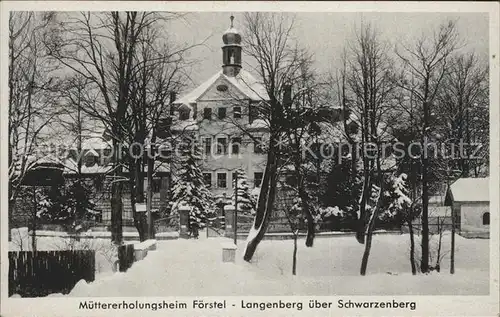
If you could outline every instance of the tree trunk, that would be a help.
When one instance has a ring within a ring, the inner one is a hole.
[[[32,252],[36,252],[37,248],[36,247],[36,236],[37,216],[37,205],[36,192],[36,188],[37,187],[33,186],[33,201],[32,220]]]
[[[369,257],[371,249],[371,247],[373,228],[372,223],[376,222],[375,221],[375,217],[371,222],[368,228],[368,230],[366,236],[366,240],[365,249],[363,254],[361,266],[360,270],[360,274],[365,277]]]
[[[152,186],[153,180],[154,158],[152,157],[154,154],[154,147],[151,143],[151,152],[148,156],[147,165],[147,208],[147,233],[148,239],[154,239],[155,234],[154,229],[151,212],[152,208],[153,194]]]
[[[13,216],[15,212],[15,202],[17,198],[10,198],[8,204],[8,240],[9,242],[12,241],[12,222]],[[9,198],[11,194],[9,191]]]
[[[141,242],[146,240],[144,227],[143,220],[143,214],[138,212],[137,211],[136,203],[144,203],[144,196],[141,192],[142,188],[139,184],[141,180],[141,173],[138,169],[139,165],[131,159],[129,166],[131,176],[133,173],[134,177],[129,180],[130,192],[130,199],[133,217],[134,223],[139,235],[139,241]]]
[[[315,225],[313,217],[311,213],[310,206],[309,207],[308,197],[307,193],[305,189],[304,178],[299,169],[301,167],[296,164],[295,168],[296,176],[298,183],[298,191],[302,206],[303,213],[306,217],[307,221],[307,233],[305,245],[308,247],[312,247],[313,245],[315,234]]]
[[[438,216],[437,223],[437,228],[439,236],[438,247],[436,261],[435,267],[434,267],[437,272],[440,272],[440,262],[442,245],[443,227],[443,223],[440,222],[440,218]]]
[[[294,242],[293,257],[292,274],[295,275],[296,275],[297,259],[297,244],[298,232],[295,232],[294,235]]]
[[[122,190],[121,192],[122,184],[122,180],[119,178],[122,177],[122,168],[120,164],[121,152],[121,148],[119,142],[113,139],[114,161],[114,176],[111,187],[111,238],[112,242],[116,245],[121,245],[123,242],[122,213],[123,208],[122,197]]]
[[[429,196],[428,173],[428,162],[427,153],[423,152],[425,153],[421,153],[422,169],[422,215],[421,219],[422,227],[422,242],[421,246],[422,250],[421,259],[421,272],[426,274],[429,270],[429,235],[428,212],[428,200]],[[423,106],[424,122],[422,142],[422,146],[426,146],[425,145],[427,138],[427,128],[429,124],[429,106],[427,102],[423,102]]]
[[[413,275],[416,275],[417,271],[415,263],[415,247],[414,234],[412,220],[410,219],[408,219],[407,224],[408,224],[410,239],[410,258],[411,270]]]
[[[380,183],[380,187],[377,200],[373,209],[373,212],[367,225],[366,240],[365,249],[363,254],[360,272],[362,276],[366,275],[366,271],[371,248],[372,237],[378,213],[380,198],[382,194],[382,180]]]
[[[366,213],[366,205],[371,189],[371,173],[368,171],[370,167],[365,167],[363,184],[360,203],[359,208],[360,212],[359,213],[359,217],[357,223],[356,240],[361,244],[365,244],[365,234],[367,218]]]
[[[274,147],[275,143],[274,137],[271,136],[270,146],[267,158],[267,162],[259,196],[255,218],[250,235],[254,229],[258,232],[255,236],[251,237],[247,244],[244,255],[244,260],[250,262],[258,245],[263,238],[268,226],[270,217],[272,212],[275,198],[275,191],[277,183],[277,169],[278,165],[277,158]]]

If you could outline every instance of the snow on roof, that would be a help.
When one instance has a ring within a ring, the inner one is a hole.
[[[81,174],[105,174],[111,171],[112,167],[112,164],[105,165],[101,165],[96,163],[95,165],[89,166],[82,164],[81,170]],[[68,158],[65,162],[64,174],[76,174],[78,169],[76,161],[74,159]],[[170,164],[156,160],[155,159],[154,169],[154,173],[166,173],[170,172]],[[127,172],[129,168],[124,167],[123,172]],[[144,172],[147,172],[147,164],[144,169]]]
[[[429,216],[432,217],[451,217],[451,207],[445,206],[432,206],[434,207],[429,206]]]
[[[49,154],[45,156],[41,158],[40,158],[33,163],[42,164],[62,164],[61,160],[53,155],[51,154]]]
[[[234,34],[239,33],[237,29],[233,27],[231,27],[227,29],[223,34],[234,33]]]
[[[95,164],[91,166],[87,166],[84,164],[82,164],[81,171],[82,174],[104,174],[110,171],[111,170],[111,166],[105,166],[97,164]],[[76,174],[78,169],[78,167],[76,161],[70,158],[65,161],[65,165],[64,174]]]
[[[90,149],[85,155],[86,156],[90,156],[99,157],[99,155],[94,149]]]
[[[443,196],[433,195],[434,196],[430,196],[428,200],[429,204],[443,204],[444,200],[444,198]]]
[[[208,90],[213,83],[221,76],[222,72],[222,70],[221,70],[207,80],[185,95],[174,102],[176,104],[185,104],[196,103],[197,99],[207,90]]]
[[[265,88],[252,74],[245,70],[241,69],[237,76],[233,77],[224,75],[226,79],[239,89],[252,100],[265,100],[269,99],[267,92]]]
[[[176,104],[189,104],[196,103],[201,96],[221,77],[225,79],[233,85],[249,98],[253,100],[264,100],[268,99],[266,90],[248,71],[241,69],[239,73],[235,77],[224,75],[222,70],[221,70],[207,80],[185,95],[174,102]]]
[[[451,193],[454,201],[461,202],[476,201],[480,201],[489,202],[489,178],[461,178],[456,181],[450,186]]]

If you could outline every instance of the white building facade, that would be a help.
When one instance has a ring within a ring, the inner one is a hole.
[[[172,131],[178,134],[189,130],[199,143],[203,158],[201,164],[205,182],[216,196],[223,196],[230,197],[233,191],[233,178],[236,170],[241,169],[245,171],[250,184],[259,187],[264,173],[266,157],[261,145],[268,133],[267,125],[264,121],[256,117],[255,107],[260,103],[268,99],[266,90],[256,78],[242,67],[242,57],[241,36],[233,26],[233,17],[231,17],[231,27],[223,34],[222,59],[222,69],[210,78],[188,93],[173,102],[173,110],[174,122],[172,126]]]

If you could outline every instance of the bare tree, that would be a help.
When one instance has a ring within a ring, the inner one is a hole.
[[[379,38],[377,31],[371,25],[365,25],[357,32],[355,41],[349,43],[344,56],[343,68],[337,77],[339,90],[339,100],[345,113],[350,113],[355,119],[360,133],[354,141],[353,136],[348,136],[351,144],[359,143],[361,150],[359,154],[363,171],[363,186],[359,202],[358,221],[356,239],[361,243],[365,243],[365,235],[366,242],[360,270],[361,275],[365,275],[371,246],[372,235],[379,210],[380,193],[382,192],[383,178],[383,172],[381,167],[382,157],[386,155],[383,151],[382,143],[386,137],[390,136],[388,129],[388,122],[391,116],[391,102],[395,86],[392,80],[392,63],[387,53],[387,47]]]
[[[436,105],[438,132],[443,140],[449,140],[453,145],[453,153],[448,153],[456,159],[450,167],[461,171],[464,177],[484,175],[488,163],[489,149],[489,139],[488,134],[489,128],[488,69],[474,53],[466,53],[457,55],[450,59],[449,68],[443,79],[442,88],[437,97]],[[472,143],[476,143],[482,147],[475,154],[475,147]],[[466,147],[461,150],[460,141],[465,141]]]
[[[424,147],[428,142],[431,134],[431,113],[443,84],[443,80],[449,68],[452,55],[459,46],[455,22],[451,21],[442,25],[437,29],[431,37],[424,35],[411,46],[401,45],[402,48],[397,48],[396,53],[404,65],[400,81],[400,87],[408,91],[412,96],[418,100],[420,107],[422,116],[421,127],[421,143]],[[424,273],[429,271],[429,235],[428,212],[429,186],[429,156],[426,151],[421,157],[422,180],[422,256],[420,268]]]
[[[286,86],[291,84],[298,74],[302,64],[299,51],[292,41],[293,19],[289,19],[285,14],[250,13],[245,15],[245,25],[246,33],[243,40],[245,52],[256,62],[255,70],[263,81],[267,96],[262,96],[265,101],[253,106],[259,118],[263,119],[268,124],[269,136],[267,147],[267,160],[258,201],[255,219],[248,240],[244,256],[245,261],[250,261],[258,245],[262,239],[267,229],[275,198],[275,190],[278,178],[278,168],[280,164],[279,147],[279,142],[284,136],[284,115],[283,97]],[[308,238],[308,246],[312,246],[313,239]]]
[[[127,143],[126,134],[127,130],[124,123],[132,101],[131,92],[133,77],[137,67],[135,58],[141,36],[149,26],[161,20],[159,13],[151,12],[106,12],[100,13],[83,12],[79,13],[68,13],[67,20],[61,23],[65,34],[48,46],[52,56],[74,72],[82,76],[91,83],[94,94],[94,102],[91,107],[85,108],[86,113],[101,121],[109,132],[112,138],[112,154],[113,154],[111,175],[111,221],[112,241],[116,244],[121,244],[123,240],[122,227],[122,184],[128,180],[123,173],[125,166],[123,156],[124,148]]]
[[[9,136],[8,153],[9,175],[9,220],[11,218],[19,192],[28,170],[37,159],[37,145],[46,141],[49,125],[57,115],[57,109],[55,99],[55,93],[59,87],[54,75],[58,67],[57,63],[51,63],[47,56],[47,52],[43,44],[46,39],[53,30],[54,14],[50,12],[39,13],[31,12],[11,12],[9,18],[9,61],[8,74],[9,96]]]
[[[153,177],[158,167],[155,162],[163,163],[156,159],[158,129],[169,129],[165,126],[160,126],[161,120],[169,116],[173,93],[179,91],[187,80],[186,69],[189,63],[185,57],[185,53],[194,46],[176,46],[161,29],[159,25],[148,25],[141,36],[134,62],[138,65],[134,73],[131,88],[133,92],[131,106],[127,114],[127,133],[130,144],[134,143],[143,145],[149,149],[142,156],[138,147],[131,149],[133,155],[129,156],[129,160],[131,203],[134,216],[134,222],[138,230],[141,241],[152,235],[153,227],[151,216],[151,205],[153,197],[152,187]],[[135,202],[144,203],[144,175],[147,170],[147,227],[143,226],[144,219],[139,219],[139,215],[135,211]]]

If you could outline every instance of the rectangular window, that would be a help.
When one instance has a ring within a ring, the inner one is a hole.
[[[204,154],[208,156],[209,155],[211,154],[212,146],[211,142],[211,138],[209,137],[203,139],[204,147]]]
[[[263,153],[262,146],[262,138],[260,137],[255,137],[254,140],[254,153],[261,154],[259,153]]]
[[[217,138],[217,154],[222,155],[228,154],[227,153],[227,139],[225,138]]]
[[[232,150],[232,154],[238,154],[240,153],[241,139],[240,137],[236,137],[232,139],[232,145],[231,143]]]
[[[220,108],[218,108],[218,118],[221,119],[225,119],[226,117],[226,108],[222,107]]]
[[[255,172],[254,175],[254,187],[260,187],[260,186],[262,182],[263,177],[263,173],[261,172]]]
[[[257,120],[258,114],[257,110],[256,105],[250,105],[249,108],[249,122],[252,123],[256,118]]]
[[[217,187],[220,188],[227,188],[227,186],[226,173],[217,173]]]
[[[161,189],[161,178],[154,178],[152,184],[152,192],[155,193],[159,193]]]
[[[241,108],[240,106],[237,106],[233,107],[233,117],[236,119],[238,119],[242,117]]]
[[[204,108],[204,113],[203,118],[209,120],[211,119],[212,113],[212,108]]]
[[[204,182],[207,187],[207,188],[211,188],[212,184],[212,174],[210,173],[203,173]]]

